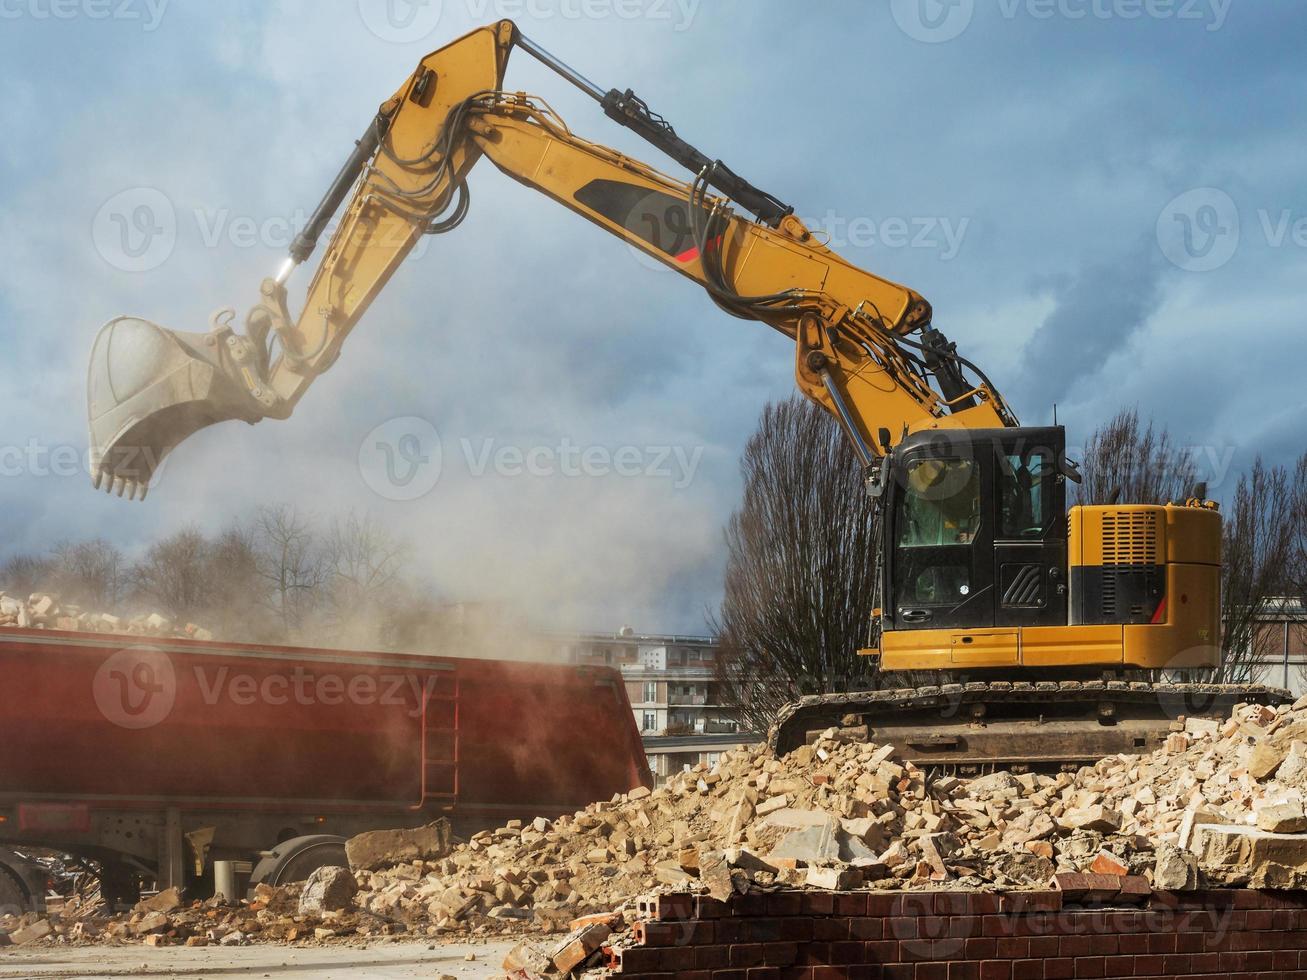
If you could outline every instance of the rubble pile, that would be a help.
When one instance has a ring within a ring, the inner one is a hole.
[[[1164,747],[1149,756],[1114,756],[1074,773],[1052,775],[1000,772],[971,779],[932,775],[897,757],[892,746],[867,743],[855,731],[833,729],[781,759],[744,746],[672,778],[656,791],[641,788],[553,820],[514,821],[457,842],[443,820],[424,829],[363,834],[347,847],[354,870],[323,869],[303,887],[259,888],[252,901],[230,907],[220,901],[137,909],[127,916],[79,915],[67,909],[43,928],[56,937],[164,943],[329,940],[399,934],[429,938],[525,934],[524,958],[547,957],[559,973],[568,961],[587,962],[605,935],[635,918],[635,899],[657,892],[706,893],[715,897],[785,888],[996,891],[1061,887],[1067,876],[1119,883],[1120,894],[1205,887],[1304,888],[1307,880],[1307,698],[1291,707],[1238,706],[1229,720],[1179,719]],[[39,926],[28,921],[11,924],[11,942],[29,941]],[[549,942],[531,937],[566,932]]]
[[[210,631],[192,623],[180,624],[157,612],[133,617],[127,617],[84,610],[74,604],[61,604],[57,596],[50,593],[33,593],[25,600],[0,591],[0,627],[32,628],[134,635],[158,636],[210,640],[214,637]]]
[[[280,887],[258,885],[248,900],[232,903],[221,897],[186,903],[174,887],[140,901],[130,912],[112,914],[97,896],[84,901],[76,897],[50,903],[44,916],[34,914],[0,916],[0,945],[24,945],[35,941],[133,943],[155,946],[243,945],[254,942],[296,942],[304,940],[369,939],[402,933],[402,925],[371,914],[352,903],[358,887],[351,872],[342,868],[323,868],[306,882]]]

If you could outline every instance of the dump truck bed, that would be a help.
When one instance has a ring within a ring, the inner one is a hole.
[[[650,782],[648,767],[620,675],[611,669],[510,661],[252,645],[33,629],[2,629],[0,644],[0,806],[20,807],[15,824],[44,808],[143,805],[284,810],[526,814],[562,812]]]

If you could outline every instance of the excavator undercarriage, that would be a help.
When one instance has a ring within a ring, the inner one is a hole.
[[[1294,701],[1289,691],[1266,686],[1100,680],[970,682],[804,697],[787,705],[768,734],[769,747],[783,755],[834,728],[838,738],[895,745],[898,758],[946,775],[977,775],[999,770],[1049,772],[1074,769],[1116,754],[1150,754],[1191,718],[1226,720],[1237,703],[1274,706]]]

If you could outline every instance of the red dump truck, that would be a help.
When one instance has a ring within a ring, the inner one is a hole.
[[[419,826],[446,815],[461,835],[515,818],[559,815],[652,780],[620,674],[612,669],[481,659],[232,644],[205,641],[9,628],[0,632],[0,905],[38,901],[31,868],[4,848],[52,848],[92,860],[102,868],[102,889],[114,902],[132,901],[142,880],[186,886],[196,895],[211,887],[214,861],[245,862],[253,883],[299,880],[322,864],[344,864],[344,839],[365,830]]]

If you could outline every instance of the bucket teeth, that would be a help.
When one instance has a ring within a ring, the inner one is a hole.
[[[104,466],[97,466],[92,473],[92,481],[95,489],[102,490],[108,494],[131,500],[144,500],[149,490],[148,483],[132,478],[111,474]]]

